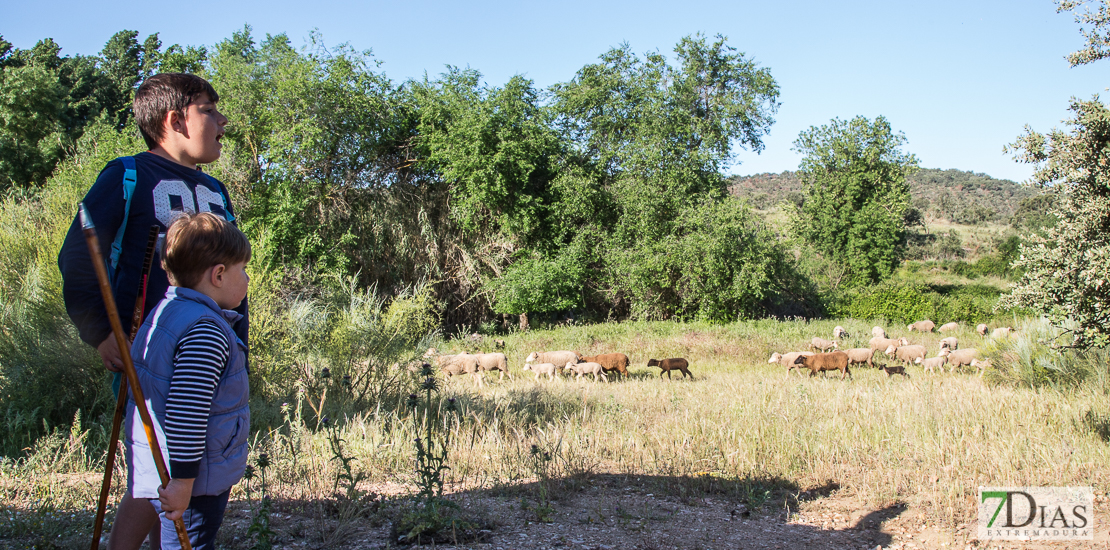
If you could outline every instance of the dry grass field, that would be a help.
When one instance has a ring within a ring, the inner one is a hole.
[[[977,487],[994,485],[1093,486],[1100,496],[1110,487],[1110,385],[1104,375],[1070,390],[988,384],[972,372],[929,374],[910,366],[908,380],[865,368],[853,369],[853,378],[799,376],[766,361],[772,352],[802,349],[811,336],[831,337],[833,325],[844,325],[851,334],[843,347],[867,346],[871,323],[834,319],[815,323],[762,321],[721,326],[659,322],[572,326],[505,336],[513,380],[487,375],[486,386],[477,390],[468,377],[444,381],[442,397],[457,397],[462,413],[453,421],[446,491],[489,526],[488,540],[471,544],[475,548],[540,548],[929,547],[984,546],[973,540]],[[292,403],[283,414],[260,409],[256,414],[273,419],[271,429],[256,433],[253,455],[268,454],[267,485],[275,501],[272,523],[278,547],[385,547],[389,522],[414,483],[412,440],[418,435],[405,410],[378,409],[333,421],[334,430],[318,429],[310,407],[303,404],[299,418]],[[46,441],[22,463],[3,463],[0,547],[85,547],[100,458],[88,459],[80,428]],[[606,383],[537,380],[520,368],[529,351],[626,352],[632,360],[631,376]],[[233,491],[233,508],[222,536],[228,548],[251,548],[247,528],[260,490],[258,478]],[[686,357],[695,379],[660,379],[648,358]],[[329,434],[341,437],[339,456],[351,456],[360,482],[351,489]],[[887,326],[890,337],[905,336],[934,350],[940,334],[922,335]],[[965,348],[981,341],[970,329],[956,333]],[[551,460],[534,461],[533,446]],[[493,349],[488,336],[478,347]],[[1107,544],[1104,527],[1097,543]]]

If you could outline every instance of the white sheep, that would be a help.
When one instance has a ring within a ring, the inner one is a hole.
[[[834,339],[848,338],[850,335],[843,327],[838,325],[833,329],[833,335]]]
[[[813,337],[811,341],[810,347],[814,348],[823,352],[826,352],[830,350],[834,350],[838,349],[838,342],[826,340],[819,337]]]
[[[981,377],[985,372],[987,368],[991,367],[991,363],[990,359],[979,360],[977,359],[972,359],[970,365],[975,368],[979,369],[979,376]]]
[[[490,371],[499,371],[499,380],[503,380],[505,375],[508,373],[511,381],[512,376],[508,369],[506,356],[502,353],[489,353],[485,354],[477,354],[479,371],[479,377],[483,372]]]
[[[1009,337],[1015,330],[1011,327],[1000,327],[993,330],[991,334],[991,338],[994,339]]]
[[[785,354],[773,353],[768,362],[772,364],[777,363],[788,368],[788,374],[796,368],[801,368],[793,364],[797,357],[802,355],[809,356],[814,355],[814,352],[808,351],[798,351],[794,352],[789,352]]]
[[[526,359],[526,363],[549,363],[554,364],[560,373],[569,365],[574,365],[580,361],[580,356],[576,351],[562,351],[540,352],[532,352]]]
[[[919,321],[911,324],[906,327],[909,331],[932,332],[935,327],[935,323],[930,320],[926,319],[926,320]]]
[[[873,327],[871,332],[873,337],[886,339],[887,335],[884,329],[880,327],[876,326]]]
[[[849,365],[854,364],[866,364],[870,367],[874,368],[873,357],[874,350],[867,348],[853,348],[851,349],[842,350],[849,356]]]
[[[584,374],[594,374],[594,381],[597,382],[599,375],[607,384],[608,380],[601,363],[585,362],[572,365],[568,365],[566,368],[577,373],[576,380],[581,380]]]
[[[947,349],[951,351],[958,349],[958,339],[955,337],[947,337],[939,341],[940,350]]]
[[[951,322],[943,325],[939,327],[938,332],[945,332],[954,331],[959,329],[959,322]]]
[[[556,372],[556,366],[551,363],[544,363],[534,364],[525,362],[523,369],[525,371],[531,371],[535,372],[535,380],[539,380],[540,376],[544,374],[548,375],[549,380],[554,380]]]
[[[979,355],[977,348],[966,348],[948,353],[948,363],[951,371],[955,371],[959,366],[970,365],[972,361],[977,359]]]
[[[976,332],[981,336],[985,337],[986,336],[989,329],[988,325],[984,324],[979,324],[976,328]]]
[[[907,364],[912,362],[919,357],[924,358],[926,355],[926,348],[921,345],[907,345],[898,347],[891,345],[885,351],[886,355],[896,359],[901,362]]]
[[[886,349],[891,346],[897,347],[909,344],[906,338],[893,339],[874,337],[869,342],[869,346],[872,351],[881,351]]]
[[[917,357],[914,362],[923,366],[926,371],[934,372],[935,367],[940,367],[942,373],[944,370],[944,366],[947,361],[947,353],[943,352],[936,357],[929,358]]]

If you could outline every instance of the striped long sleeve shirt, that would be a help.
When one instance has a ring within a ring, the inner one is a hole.
[[[165,431],[170,458],[169,463],[172,478],[195,478],[199,472],[199,468],[204,452],[209,413],[216,388],[230,358],[230,343],[222,330],[212,320],[201,320],[189,330],[179,342],[173,358],[174,369],[166,405],[165,422]]]

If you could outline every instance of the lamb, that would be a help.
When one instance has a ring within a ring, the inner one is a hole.
[[[577,373],[576,379],[581,380],[584,374],[593,374],[595,383],[598,381],[599,376],[607,383],[609,382],[601,364],[594,362],[581,362],[576,364],[567,366],[567,370]]]
[[[867,348],[853,348],[842,351],[849,356],[849,365],[854,364],[866,364],[870,367],[874,368],[873,357],[874,350]]]
[[[850,335],[843,327],[838,325],[834,328],[833,333],[834,339],[848,338]]]
[[[984,324],[980,324],[976,326],[976,331],[980,336],[985,337],[989,329],[988,325]]]
[[[1000,327],[993,330],[991,334],[991,338],[994,339],[1002,338],[1010,336],[1014,331],[1014,329],[1010,327]]]
[[[606,372],[616,371],[625,376],[629,374],[627,368],[630,362],[628,356],[623,353],[611,353],[607,354],[602,354],[590,357],[581,357],[580,360],[586,362],[593,362],[601,364]]]
[[[958,349],[958,339],[955,337],[949,337],[942,339],[939,343],[940,349],[947,349],[951,351]]]
[[[924,370],[935,372],[935,367],[940,367],[942,373],[944,370],[944,366],[947,361],[947,354],[942,352],[942,354],[931,358],[925,358],[919,357],[915,359],[915,363],[923,366]]]
[[[534,364],[525,362],[523,370],[527,371],[530,370],[535,372],[535,380],[539,380],[540,376],[544,374],[548,375],[549,380],[554,380],[556,371],[555,365],[550,363],[544,363]]]
[[[580,361],[580,355],[573,351],[555,351],[551,352],[532,352],[526,359],[526,363],[549,363],[554,364],[560,374],[567,365],[574,365]]]
[[[967,348],[956,351],[953,351],[947,354],[948,362],[950,369],[953,373],[958,366],[970,365],[972,361],[978,358],[979,354],[978,350],[974,348]]]
[[[505,374],[509,374],[510,380],[512,379],[512,375],[508,370],[506,356],[502,353],[489,353],[485,354],[477,354],[479,371],[483,372],[488,371],[499,371],[499,380],[503,380]]]
[[[954,331],[959,329],[959,322],[951,322],[943,325],[939,327],[938,332],[945,332]]]
[[[832,370],[840,370],[842,379],[846,376],[852,376],[848,365],[849,361],[848,356],[845,352],[838,351],[827,353],[823,353],[810,356],[800,356],[795,359],[795,364],[803,366],[809,369],[811,378],[819,372],[824,372]]]
[[[872,333],[873,337],[878,338],[887,338],[887,336],[884,329],[880,327],[876,326],[872,328]]]
[[[982,376],[987,368],[991,367],[991,360],[987,359],[981,361],[976,359],[972,359],[970,365],[975,368],[979,369],[979,376]]]
[[[801,351],[797,352],[789,352],[785,354],[773,353],[767,363],[777,363],[788,368],[788,374],[798,367],[794,364],[794,360],[800,355],[814,355],[814,352],[808,351]]]
[[[893,339],[874,337],[869,342],[869,346],[872,351],[881,351],[886,349],[891,346],[898,347],[904,345],[908,345],[908,340],[905,338]]]
[[[911,363],[918,358],[923,358],[927,355],[925,346],[919,345],[906,345],[900,347],[892,346],[888,347],[885,352],[888,356],[892,357],[905,364]]]
[[[904,366],[885,366],[885,365],[879,368],[888,374],[888,378],[890,378],[895,374],[900,374],[909,379],[909,375],[905,371]]]
[[[650,359],[647,363],[648,367],[656,366],[661,367],[660,378],[662,378],[663,373],[667,373],[668,379],[671,379],[671,370],[680,370],[683,374],[683,380],[688,374],[692,380],[694,377],[688,369],[689,364],[687,360],[683,358],[669,358],[664,360]]]
[[[919,321],[909,325],[907,327],[909,331],[931,332],[935,329],[935,324],[930,320],[925,320]]]
[[[823,352],[827,351],[831,349],[833,350],[838,349],[838,342],[826,340],[819,337],[814,337],[811,341],[810,347],[819,350]]]

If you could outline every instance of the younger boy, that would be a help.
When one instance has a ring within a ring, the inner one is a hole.
[[[140,328],[131,349],[135,368],[167,460],[171,481],[163,489],[132,394],[124,426],[128,473],[128,492],[136,499],[150,499],[161,519],[161,548],[179,548],[173,520],[183,518],[193,547],[198,550],[213,548],[232,486],[243,476],[248,454],[249,412],[245,345],[236,337],[231,325],[241,317],[231,309],[239,306],[246,296],[249,279],[244,268],[251,255],[249,241],[234,225],[210,213],[183,213],[168,228],[161,261],[172,285]]]
[[[225,185],[200,170],[198,166],[213,163],[220,157],[222,136],[228,120],[215,108],[220,96],[205,79],[191,74],[165,73],[147,78],[136,92],[132,108],[140,131],[149,150],[130,157],[115,159],[106,165],[83,200],[98,230],[101,251],[111,251],[109,262],[115,300],[125,333],[130,333],[131,314],[136,300],[149,228],[156,224],[164,231],[176,215],[184,211],[214,212],[230,220],[235,220]],[[75,218],[59,254],[59,266],[63,279],[63,295],[67,311],[84,341],[97,350],[107,369],[118,374],[122,368],[122,359],[113,335],[79,221]],[[145,500],[134,500],[126,493],[119,505],[110,540],[111,550],[130,550],[139,548],[151,527],[158,523],[154,510]],[[165,271],[156,264],[149,275],[143,315],[145,319],[170,287]],[[244,316],[234,327],[239,338],[247,344],[248,322],[246,301],[235,310]],[[130,196],[123,180],[134,177]],[[158,547],[157,530],[151,533],[151,546]]]

